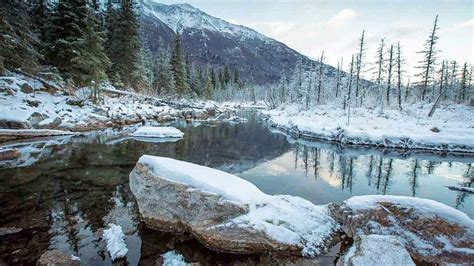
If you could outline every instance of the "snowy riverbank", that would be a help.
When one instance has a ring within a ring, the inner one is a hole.
[[[271,125],[288,133],[294,137],[310,140],[320,139],[338,142],[351,145],[366,145],[395,148],[427,150],[447,152],[474,153],[474,107],[459,105],[440,106],[432,118],[427,117],[432,104],[415,104],[407,107],[403,111],[393,110],[385,110],[382,114],[380,110],[357,108],[351,109],[348,124],[348,110],[343,110],[339,107],[328,105],[306,111],[297,106],[287,106],[272,110],[262,111],[267,117]]]
[[[95,103],[90,100],[91,90],[87,88],[77,89],[73,91],[55,83],[49,84],[43,80],[11,73],[7,76],[0,77],[0,128],[9,129],[54,129],[83,132],[110,127],[118,127],[150,120],[160,123],[173,121],[177,119],[196,120],[206,120],[233,107],[220,105],[213,101],[193,100],[170,100],[118,90],[110,86],[105,86],[102,90],[100,103]]]

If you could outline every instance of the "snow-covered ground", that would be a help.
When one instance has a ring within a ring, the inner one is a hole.
[[[184,135],[184,133],[174,127],[157,127],[143,126],[141,127],[140,127],[133,133],[130,135],[137,137],[158,138],[182,138]]]
[[[216,226],[251,228],[255,230],[263,232],[269,237],[279,242],[301,247],[303,256],[315,256],[321,252],[326,242],[334,232],[340,227],[330,215],[327,205],[317,206],[302,198],[285,195],[272,196],[264,193],[251,183],[237,176],[214,169],[190,163],[169,158],[143,155],[138,163],[146,165],[153,171],[156,176],[169,181],[184,184],[200,191],[220,195],[225,199],[249,207],[248,213],[234,218]]]
[[[38,128],[59,129],[75,131],[85,131],[110,126],[136,123],[148,119],[160,122],[174,120],[178,118],[191,118],[197,120],[205,120],[212,114],[222,112],[232,107],[221,106],[212,101],[192,100],[168,100],[126,91],[120,91],[109,85],[103,85],[101,96],[102,100],[98,105],[90,100],[91,90],[87,88],[78,89],[74,91],[70,91],[56,84],[54,88],[48,87],[38,79],[24,76],[19,74],[9,73],[8,76],[0,77],[0,128]],[[167,103],[172,101],[172,105]]]
[[[342,259],[342,265],[362,265],[367,266],[390,265],[415,265],[408,252],[396,237],[390,236],[377,235],[371,234],[373,235],[363,235],[358,238]]]
[[[123,232],[121,227],[118,225],[113,224],[109,224],[107,229],[105,230],[103,235],[106,241],[107,245],[107,249],[111,257],[112,261],[125,257],[128,251],[127,244],[126,246],[125,240],[125,236]]]
[[[343,110],[338,106],[328,105],[305,111],[300,106],[294,105],[286,106],[268,111],[263,111],[268,117],[270,122],[273,126],[286,131],[297,137],[309,139],[321,139],[340,142],[345,144],[368,145],[387,147],[413,149],[420,149],[469,153],[474,153],[474,107],[462,105],[443,105],[438,108],[433,117],[427,118],[432,104],[414,104],[404,107],[403,111],[393,110],[384,110],[383,113],[378,109],[351,108],[348,119],[348,110]]]

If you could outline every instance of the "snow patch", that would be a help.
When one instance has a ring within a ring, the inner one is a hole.
[[[183,255],[180,254],[175,251],[170,251],[161,255],[163,259],[163,266],[185,266],[190,265],[185,262]]]
[[[396,237],[391,236],[373,235],[361,235],[351,247],[342,259],[343,265],[362,265],[367,266],[390,265],[415,265],[408,252]]]
[[[108,225],[108,229],[104,230],[104,231],[103,235],[106,240],[107,244],[107,249],[113,261],[117,259],[123,258],[127,255],[128,249],[125,242],[125,236],[122,230],[121,226],[117,225],[111,223],[111,224]]]

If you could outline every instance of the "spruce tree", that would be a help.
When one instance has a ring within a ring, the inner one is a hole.
[[[139,25],[134,2],[133,0],[121,0],[119,8],[115,9],[111,0],[107,4],[107,13],[105,17],[105,26],[107,30],[106,52],[112,63],[109,74],[112,78],[112,82],[118,87],[121,83],[126,87],[134,87],[140,82],[140,74],[137,69],[139,66],[139,57],[141,46],[139,36]]]
[[[92,9],[88,8],[86,18],[87,22],[86,26],[83,30],[83,38],[76,40],[80,49],[76,56],[71,59],[71,63],[75,66],[74,78],[78,85],[85,86],[92,86],[94,90],[93,100],[97,101],[99,96],[98,88],[101,82],[107,79],[107,75],[106,72],[110,65],[110,61],[105,53],[103,45],[104,43],[104,39],[102,35],[99,31],[100,29],[94,13]]]
[[[158,71],[159,75],[157,80],[158,86],[157,84],[158,89],[157,94],[176,94],[176,89],[173,71],[170,63],[169,54],[164,47],[160,39],[160,54],[158,64]]]
[[[186,67],[184,59],[184,53],[182,47],[180,34],[177,33],[174,40],[171,59],[171,64],[174,76],[174,78],[178,95],[182,95],[189,92],[189,85],[187,79]]]
[[[52,28],[50,37],[52,41],[47,50],[47,57],[52,64],[57,67],[66,78],[70,78],[76,82],[81,83],[84,69],[72,61],[77,61],[88,44],[85,40],[88,33],[89,19],[88,4],[86,0],[60,0],[52,17]]]
[[[37,71],[42,56],[38,51],[38,45],[39,43],[35,33],[32,30],[34,27],[26,5],[23,1],[2,1],[0,7],[0,63],[4,68],[11,69],[19,68],[27,72],[33,73]]]

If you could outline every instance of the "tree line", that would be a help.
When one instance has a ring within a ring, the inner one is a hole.
[[[352,55],[346,69],[343,57],[339,60],[336,68],[324,64],[325,56],[324,51],[316,61],[300,59],[292,74],[289,78],[283,77],[279,84],[274,84],[263,90],[263,99],[271,109],[287,103],[299,103],[306,109],[323,104],[339,104],[344,109],[352,107],[360,107],[379,108],[383,112],[384,108],[395,108],[402,110],[404,105],[413,102],[428,102],[434,104],[429,115],[431,117],[441,101],[448,103],[469,103],[473,98],[474,93],[472,84],[473,66],[466,62],[462,63],[451,60],[439,60],[440,51],[437,47],[439,36],[438,16],[436,16],[428,37],[425,42],[424,47],[419,53],[422,57],[417,66],[416,82],[411,82],[411,78],[407,74],[407,67],[404,59],[403,48],[400,42],[387,44],[386,39],[382,38],[377,49],[376,57],[373,63],[366,59],[366,44],[365,31],[363,31],[358,43],[357,52]],[[370,74],[371,78],[363,78]]]
[[[212,98],[215,92],[228,86],[241,87],[241,81],[237,67],[231,70],[228,65],[221,68],[202,67],[190,61],[183,48],[181,35],[177,33],[170,47],[160,41],[160,54],[154,56],[141,40],[139,31],[140,25],[136,3],[132,0],[107,1],[105,7],[97,0],[61,0],[54,2],[44,0],[14,1],[2,0],[0,24],[0,71],[20,69],[31,74],[59,77],[72,87],[85,86],[94,88],[93,98],[97,98],[100,85],[105,81],[109,81],[115,86],[121,88],[133,88],[137,91],[147,93]]]

